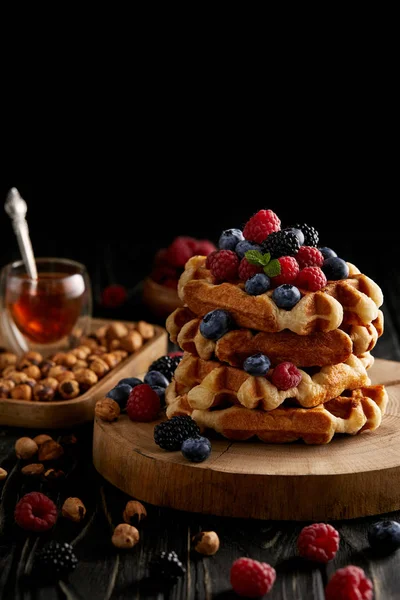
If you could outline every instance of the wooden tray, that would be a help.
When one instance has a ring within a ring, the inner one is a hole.
[[[196,464],[186,461],[179,452],[166,452],[157,447],[153,439],[154,423],[132,423],[125,415],[111,425],[95,418],[94,431],[93,457],[96,470],[110,482],[133,497],[156,505],[189,511],[235,517],[301,520],[325,520],[344,519],[382,513],[400,509],[399,483],[400,479],[400,362],[377,360],[370,373],[374,384],[386,384],[390,400],[382,425],[376,432],[367,432],[356,437],[339,436],[326,446],[308,446],[302,443],[279,445],[221,440],[212,440],[212,455],[205,463]]]
[[[155,331],[154,337],[149,340],[136,352],[128,357],[85,393],[75,399],[62,401],[42,402],[2,399],[0,401],[0,425],[14,426],[30,428],[53,429],[74,426],[92,420],[94,415],[94,407],[98,399],[105,395],[120,379],[130,376],[135,376],[146,371],[151,362],[167,352],[167,332],[162,327],[154,325]],[[103,319],[92,319],[92,331],[93,331],[114,321]]]

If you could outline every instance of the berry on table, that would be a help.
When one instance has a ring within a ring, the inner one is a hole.
[[[204,316],[200,324],[200,334],[207,339],[216,341],[226,334],[233,325],[232,318],[229,312],[221,309],[218,309],[211,311]]]
[[[319,247],[319,249],[325,259],[331,258],[337,256],[336,252],[330,248],[326,247]]]
[[[161,406],[159,397],[155,391],[147,384],[142,384],[133,388],[129,396],[126,407],[127,413],[129,417],[132,421],[143,422],[149,422],[157,419]]]
[[[272,298],[277,306],[286,310],[289,310],[295,306],[299,302],[301,298],[301,294],[298,288],[293,285],[289,284],[282,284],[273,291]]]
[[[169,355],[163,356],[153,362],[150,366],[148,370],[150,371],[155,370],[161,372],[170,382],[172,379],[175,371],[182,358],[182,353],[177,354],[179,355],[173,356]]]
[[[181,576],[185,574],[186,570],[174,550],[169,552],[164,551],[150,563],[150,576],[156,579],[160,579],[165,582],[169,582],[173,583],[175,581]]]
[[[239,277],[242,281],[246,281],[258,273],[262,273],[263,271],[262,267],[255,265],[249,263],[245,256],[241,261],[239,267]]]
[[[339,547],[340,536],[336,529],[329,524],[321,523],[315,523],[305,527],[301,531],[297,541],[298,550],[300,555],[305,558],[319,562],[326,563],[334,558]]]
[[[251,598],[260,598],[269,592],[272,588],[276,578],[276,572],[274,568],[267,563],[263,563],[249,558],[239,558],[232,565],[230,573],[230,580],[233,590],[240,596]]]
[[[246,224],[243,231],[244,239],[260,244],[265,240],[267,236],[273,232],[279,231],[281,223],[277,215],[272,210],[261,210],[252,216]]]
[[[244,240],[243,234],[240,229],[228,229],[223,231],[219,239],[218,247],[221,249],[234,251],[238,243]]]
[[[116,387],[123,384],[127,384],[132,388],[143,383],[139,378],[135,377],[126,377],[128,378],[124,378],[119,381]]]
[[[328,583],[325,589],[325,600],[373,600],[373,588],[371,580],[367,577],[364,571],[359,567],[353,565],[349,565],[336,571]]]
[[[232,281],[238,278],[238,274],[239,260],[237,254],[231,250],[220,250],[213,254],[210,260],[210,271],[217,281]]]
[[[244,257],[246,252],[250,250],[261,252],[261,246],[253,243],[247,240],[243,240],[238,243],[235,249],[235,251],[238,256],[240,260]]]
[[[252,295],[259,295],[265,293],[270,287],[270,278],[263,273],[258,273],[247,280],[245,284],[245,290],[247,294]]]
[[[321,267],[324,261],[324,258],[321,252],[316,248],[312,246],[302,246],[299,250],[295,257],[298,264],[301,269],[314,266]]]
[[[328,281],[331,280],[337,280],[346,279],[349,274],[349,268],[346,262],[342,259],[338,257],[332,257],[325,260],[322,266],[322,269]]]
[[[272,278],[271,281],[272,285],[275,287],[279,286],[283,284],[288,284],[294,282],[296,278],[299,271],[299,266],[295,258],[290,256],[286,256],[278,258],[280,265],[280,274]]]
[[[307,246],[318,246],[319,238],[319,234],[315,228],[306,224],[297,224],[292,227],[298,229],[302,232],[304,236],[304,240],[303,244]]]
[[[327,281],[326,276],[322,270],[318,267],[307,267],[300,271],[296,279],[296,285],[300,288],[312,292],[318,291],[327,285]]]
[[[57,518],[57,510],[53,501],[45,495],[39,492],[30,492],[20,499],[16,506],[14,514],[15,520],[18,525],[24,529],[37,532],[47,531],[53,527]]]
[[[245,359],[243,363],[243,369],[248,373],[255,376],[263,376],[267,374],[270,368],[271,364],[270,359],[265,355],[261,353],[257,353]]]
[[[62,579],[66,577],[76,568],[78,561],[72,546],[68,543],[61,543],[53,540],[49,542],[36,554],[34,564],[34,572],[38,571],[39,574],[46,579]]]
[[[157,394],[160,400],[160,404],[162,408],[165,407],[165,395],[166,389],[162,387],[154,385],[153,384],[152,388]]]
[[[214,250],[207,256],[206,263],[206,267],[207,269],[211,269],[211,267],[214,256],[218,254],[218,250]]]
[[[193,462],[202,462],[207,459],[210,455],[211,451],[211,443],[209,439],[201,436],[193,437],[187,439],[182,443],[181,450],[183,457]]]
[[[132,391],[133,387],[127,383],[120,383],[113,388],[107,393],[106,397],[111,399],[115,401],[119,406],[121,410],[125,409],[131,391]],[[140,380],[140,384],[142,383]]]
[[[161,372],[156,370],[148,371],[144,378],[144,383],[148,384],[152,387],[158,386],[159,387],[165,388],[169,385],[169,381],[165,375]]]
[[[299,240],[300,246],[304,244],[305,240],[303,232],[299,229],[293,227],[291,228],[285,228],[285,231],[288,231],[295,234],[297,236]]]
[[[186,439],[198,436],[200,434],[200,430],[196,422],[189,416],[175,416],[168,420],[156,425],[154,429],[154,437],[155,443],[163,449],[169,451],[176,451],[181,449],[182,444]]]
[[[276,386],[278,390],[282,390],[285,391],[292,388],[297,387],[300,383],[302,379],[302,375],[298,368],[291,362],[287,361],[280,363],[274,368],[271,379],[272,383]]]
[[[383,554],[388,554],[400,548],[400,523],[395,521],[385,520],[374,524],[368,531],[368,540],[371,547],[375,550]]]
[[[282,230],[270,234],[262,245],[262,251],[265,253],[270,253],[272,257],[277,258],[284,256],[293,256],[298,253],[300,246],[299,240],[296,234],[288,230]]]

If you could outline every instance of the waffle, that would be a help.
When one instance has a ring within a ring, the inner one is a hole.
[[[303,367],[332,365],[344,362],[353,354],[359,356],[372,350],[383,330],[383,316],[381,310],[375,322],[365,325],[346,324],[346,332],[339,329],[328,332],[315,332],[307,336],[301,336],[289,331],[284,331],[275,333],[257,332],[247,329],[237,329],[230,331],[217,341],[207,340],[200,332],[201,319],[197,318],[187,307],[177,309],[167,318],[166,327],[172,342],[177,344],[184,350],[205,360],[209,360],[215,358],[234,367],[241,367],[247,357],[259,352],[266,354],[274,365],[284,361],[288,361]]]
[[[302,379],[298,386],[285,391],[279,390],[265,377],[252,376],[243,370],[224,365],[214,361],[205,361],[186,353],[175,371],[174,380],[174,386],[175,392],[181,395],[187,392],[187,400],[191,408],[203,410],[223,404],[228,400],[232,403],[239,404],[249,409],[261,409],[265,411],[270,411],[275,409],[288,399],[295,399],[299,405],[307,408],[316,406],[338,396],[345,390],[355,389],[370,383],[363,361],[353,355],[344,363],[321,368],[315,373],[311,375],[300,369]],[[167,403],[174,400],[171,390],[167,397]]]
[[[201,317],[208,312],[217,308],[224,309],[231,313],[238,326],[274,333],[287,329],[300,335],[308,335],[317,331],[327,332],[337,329],[343,320],[344,313],[351,314],[355,324],[367,324],[377,319],[379,307],[384,300],[379,286],[366,276],[355,272],[357,269],[353,268],[348,279],[328,283],[323,291],[313,292],[302,290],[302,299],[289,311],[278,308],[271,298],[272,290],[255,297],[245,293],[243,283],[227,283],[215,284],[211,272],[205,267],[206,257],[195,256],[186,263],[185,270],[179,281],[178,292],[181,299],[196,316]]]

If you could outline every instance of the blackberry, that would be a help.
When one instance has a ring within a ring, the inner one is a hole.
[[[200,430],[196,422],[189,416],[174,416],[169,420],[156,425],[154,429],[154,440],[163,450],[172,451],[180,450],[183,442],[187,439],[198,436],[200,432]]]
[[[299,250],[300,246],[299,237],[291,231],[287,230],[282,230],[269,234],[262,246],[263,253],[269,252],[273,258],[278,258],[284,256],[295,256]]]
[[[40,575],[48,579],[60,579],[64,578],[75,569],[78,563],[78,560],[71,545],[67,543],[62,543],[55,541],[49,541],[37,554],[35,560],[35,570],[37,569]]]
[[[175,551],[166,552],[162,551],[159,556],[150,563],[150,575],[155,578],[158,578],[164,581],[168,581],[172,582],[184,574],[186,570],[180,560]]]
[[[154,361],[150,366],[148,370],[151,371],[155,370],[160,372],[167,378],[169,382],[172,380],[175,370],[182,358],[182,356],[175,356],[173,357],[166,355]]]
[[[293,227],[303,232],[304,238],[304,244],[302,245],[309,246],[313,246],[317,247],[319,242],[319,235],[316,229],[306,224],[297,224],[293,226]]]

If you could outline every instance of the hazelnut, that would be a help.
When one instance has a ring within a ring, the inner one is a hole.
[[[64,365],[69,368],[73,367],[76,363],[78,359],[75,355],[70,352],[65,355]]]
[[[134,547],[139,541],[139,531],[134,527],[126,523],[122,523],[117,526],[114,531],[112,538],[112,543],[115,547],[123,549],[128,549]]]
[[[79,360],[85,360],[87,355],[87,353],[79,347],[74,349],[70,352]]]
[[[7,477],[8,473],[5,469],[1,468],[0,469],[0,481],[4,480]]]
[[[55,441],[51,439],[51,440],[46,441],[39,446],[38,457],[40,461],[45,461],[56,460],[60,458],[64,453],[62,446]]]
[[[28,360],[34,365],[38,366],[43,360],[43,356],[38,352],[34,351],[29,351],[24,354],[24,358]]]
[[[102,354],[100,358],[104,361],[111,369],[118,365],[120,361],[119,356],[114,353],[104,353],[106,354]]]
[[[11,373],[13,373],[17,372],[15,366],[16,365],[10,365],[3,370],[2,375],[3,378],[8,378]]]
[[[68,380],[75,379],[75,374],[74,372],[70,370],[67,370],[59,374],[57,378],[60,383],[65,380]]]
[[[51,387],[43,384],[39,382],[34,386],[33,391],[33,396],[35,401],[49,402],[53,401],[55,394],[55,390]]]
[[[61,381],[58,387],[58,391],[62,397],[62,398],[67,399],[72,399],[77,397],[80,393],[80,389],[79,384],[76,380],[72,379],[68,379]]]
[[[154,335],[154,326],[151,324],[144,321],[139,321],[137,324],[137,330],[141,335],[144,340],[146,340],[150,339],[155,336]]]
[[[115,339],[119,339],[126,336],[128,334],[128,330],[126,326],[122,323],[118,322],[114,322],[108,326],[106,334],[106,337],[111,340]]]
[[[29,385],[33,390],[33,388],[37,383],[37,381],[35,379],[27,377],[29,378],[24,381],[25,382],[23,383]]]
[[[4,352],[0,354],[0,370],[7,368],[5,367],[16,365],[17,361],[17,357],[18,356],[13,353],[8,352]]]
[[[14,370],[14,371],[11,372],[7,374],[7,379],[11,379],[16,385],[23,383],[25,383],[29,378],[27,374],[25,373]]]
[[[41,370],[42,376],[44,377],[48,377],[49,370],[53,367],[56,366],[55,362],[51,360],[44,360],[38,365]]]
[[[81,339],[81,341],[82,345],[87,347],[92,351],[97,348],[98,344],[95,338],[85,337]]]
[[[49,369],[48,376],[49,377],[54,378],[58,380],[58,379],[60,375],[61,374],[66,371],[66,367],[65,367],[62,365],[57,365]]]
[[[208,556],[214,555],[218,551],[220,544],[219,538],[217,534],[213,531],[203,531],[193,536],[192,541],[193,547],[195,551],[201,554]]]
[[[15,444],[15,451],[18,458],[26,460],[31,459],[35,455],[38,450],[38,446],[36,442],[32,439],[28,437],[22,437],[17,440]]]
[[[18,370],[22,370],[27,367],[32,366],[33,363],[31,361],[24,357],[23,357],[17,362],[16,367]]]
[[[108,364],[103,360],[99,357],[97,357],[92,361],[91,361],[89,366],[91,370],[95,372],[98,377],[101,378],[110,371],[110,368]]]
[[[120,348],[120,343],[119,339],[114,339],[110,341],[109,346],[110,351],[112,351],[116,350]]]
[[[49,469],[45,471],[43,475],[43,479],[47,482],[52,483],[56,483],[63,480],[65,478],[65,474],[64,471],[60,470],[53,469]]]
[[[30,385],[26,384],[19,384],[14,387],[11,391],[11,398],[15,399],[16,400],[20,400],[31,401],[32,399],[32,389]]]
[[[128,352],[124,350],[114,350],[113,353],[115,355],[118,357],[119,357],[120,361],[124,360],[128,355]]]
[[[38,366],[34,365],[30,365],[30,366],[24,368],[23,371],[29,378],[31,378],[35,380],[39,380],[40,379],[42,375],[41,371]]]
[[[120,408],[117,402],[109,398],[104,398],[99,400],[98,400],[95,406],[95,415],[104,421],[111,422],[117,419],[120,413]]]
[[[22,475],[33,477],[37,477],[41,476],[44,472],[44,468],[43,464],[39,463],[32,463],[22,468],[21,471]]]
[[[98,382],[98,378],[95,372],[90,369],[80,369],[75,372],[75,377],[79,384],[82,390],[86,390]]]
[[[88,368],[88,362],[85,360],[77,359],[77,361],[73,367],[72,366],[72,371],[75,373],[77,370],[85,368]]]
[[[52,360],[54,361],[56,365],[63,365],[64,367],[64,361],[66,354],[63,352],[58,352],[52,356]]]
[[[0,399],[5,399],[9,397],[11,390],[15,387],[15,383],[11,380],[4,379],[0,379]]]
[[[86,356],[86,357],[91,353],[91,349],[90,346],[88,346],[81,344],[78,348],[80,351],[81,356],[83,354],[87,355]]]
[[[129,332],[127,336],[126,336],[120,340],[122,349],[128,351],[126,352],[132,353],[139,349],[143,344],[143,340],[141,335],[138,331],[132,330],[134,331]]]
[[[125,522],[131,525],[137,525],[143,520],[147,517],[147,512],[144,506],[140,502],[136,501],[129,501],[126,505],[125,509],[123,513],[123,518]]]
[[[52,437],[46,434],[41,434],[32,439],[39,446],[45,442],[47,441],[51,441],[52,439]]]
[[[51,387],[55,392],[57,390],[59,383],[57,379],[53,377],[47,377],[40,381],[41,384]]]
[[[105,325],[96,330],[95,334],[98,340],[101,339],[105,338],[107,334],[108,327],[109,326]]]
[[[71,497],[66,499],[62,507],[62,516],[71,520],[75,522],[81,522],[84,518],[86,513],[86,509],[82,501],[78,498],[74,497]]]

